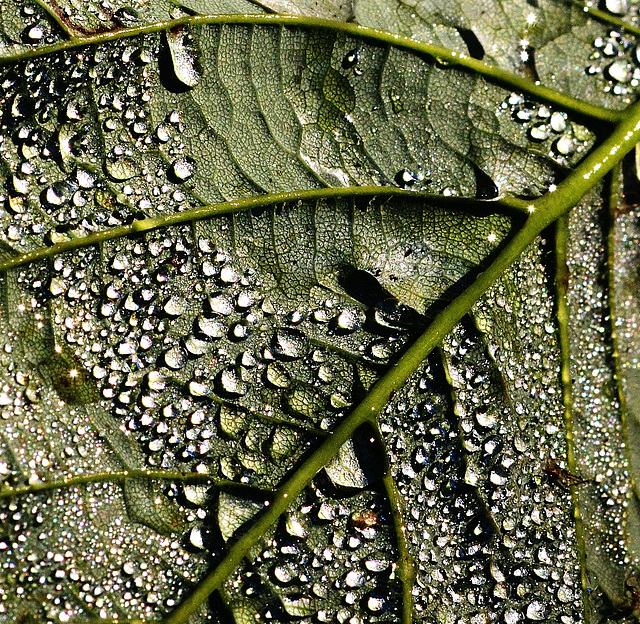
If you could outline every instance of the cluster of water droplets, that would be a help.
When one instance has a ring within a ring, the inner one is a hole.
[[[25,62],[4,70],[1,79],[4,116],[1,123],[0,154],[11,167],[9,183],[0,198],[3,207],[2,226],[5,239],[24,249],[45,244],[49,245],[87,234],[101,228],[122,225],[133,217],[182,210],[194,206],[184,183],[192,178],[196,170],[195,161],[185,153],[180,138],[183,120],[175,110],[156,122],[149,111],[150,66],[158,60],[157,41],[152,40],[121,42],[113,46],[53,55],[44,63],[40,60]]]
[[[631,95],[635,93],[640,82],[640,49],[635,38],[619,31],[612,30],[605,36],[596,37],[593,42],[593,51],[589,58],[590,63],[585,69],[587,74],[593,76],[601,76],[605,79],[604,92],[623,98],[627,101]]]
[[[551,299],[544,295],[545,274],[535,257],[526,259],[475,308],[474,323],[469,319],[446,339],[443,358],[434,355],[386,410],[382,424],[391,455],[392,469],[400,493],[406,502],[405,520],[409,537],[409,549],[417,564],[416,609],[428,621],[465,622],[501,622],[556,621],[568,624],[582,620],[578,560],[572,545],[575,541],[570,497],[544,474],[547,457],[562,453],[562,411]],[[518,279],[523,301],[505,299],[508,279]],[[525,300],[533,294],[538,305],[533,309]],[[445,373],[453,386],[453,394],[448,394]]]
[[[513,93],[501,104],[501,111],[508,111],[512,119],[523,126],[530,141],[555,161],[565,166],[571,166],[578,162],[592,145],[594,141],[594,135],[584,127],[570,120],[565,112],[555,111],[546,105],[533,102],[521,94]]]
[[[292,617],[303,623],[331,622],[336,624],[397,621],[401,606],[400,587],[396,567],[397,553],[392,545],[394,539],[390,513],[384,498],[374,492],[351,493],[348,501],[325,480],[311,485],[281,520],[249,567],[226,582],[226,589],[235,599],[231,603],[241,602],[241,597],[250,597],[252,609],[260,621],[284,621]]]

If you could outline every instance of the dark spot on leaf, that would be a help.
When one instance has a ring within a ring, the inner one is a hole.
[[[468,29],[458,28],[458,32],[466,45],[470,56],[473,58],[481,60],[484,58],[485,54],[484,48],[474,33]]]
[[[339,280],[340,284],[348,295],[367,306],[371,307],[385,300],[394,299],[382,286],[372,274],[364,270],[352,270],[348,272]]]
[[[474,166],[476,182],[476,197],[479,199],[496,199],[499,195],[499,191],[492,178],[478,167]]]

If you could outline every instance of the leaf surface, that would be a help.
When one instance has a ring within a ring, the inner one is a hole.
[[[637,109],[623,110],[633,98],[635,79],[617,71],[636,45],[631,31],[599,42],[603,17],[549,2],[524,13],[518,3],[496,5],[490,20],[470,6],[419,5],[418,16],[385,4],[265,6],[304,17],[268,15],[246,3],[195,1],[180,7],[160,2],[102,10],[95,4],[2,6],[2,111],[0,169],[3,185],[0,324],[3,340],[1,376],[2,619],[81,622],[91,620],[372,622],[631,621],[638,604],[633,582],[638,560],[636,320],[634,206],[630,206],[630,167],[616,168],[638,139]],[[345,22],[352,15],[369,27],[393,12],[388,27],[431,43],[399,38]],[[533,83],[520,38],[528,36],[543,85]],[[559,48],[575,56],[572,73],[563,77],[554,69]],[[602,65],[601,71],[582,72],[577,61]]]

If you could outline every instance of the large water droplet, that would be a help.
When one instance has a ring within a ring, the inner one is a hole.
[[[284,359],[298,359],[304,357],[308,351],[308,341],[305,335],[301,331],[290,329],[280,329],[274,335],[272,341],[272,348],[274,354]]]
[[[605,0],[605,8],[612,13],[616,15],[626,15],[629,10],[628,0]]]
[[[238,371],[232,368],[222,369],[218,376],[217,380],[219,389],[221,390],[223,394],[234,396],[243,396],[247,391],[247,386],[242,380]]]
[[[196,170],[196,165],[194,161],[189,158],[184,157],[176,160],[172,163],[170,170],[170,175],[176,182],[183,182],[191,178],[194,174]]]
[[[185,27],[179,26],[169,30],[166,35],[175,77],[186,87],[193,88],[199,83],[201,76],[201,72],[194,43],[190,33]]]

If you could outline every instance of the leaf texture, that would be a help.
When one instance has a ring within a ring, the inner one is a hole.
[[[617,34],[602,15],[557,3],[417,4],[375,2],[310,4],[195,0],[179,5],[158,0],[137,5],[1,1],[1,61],[0,417],[0,621],[329,622],[630,622],[637,618],[640,511],[637,498],[636,207],[630,204],[633,167],[616,168],[638,139],[640,114],[630,104],[636,87],[633,26]],[[347,23],[352,20],[406,34],[411,40]]]

